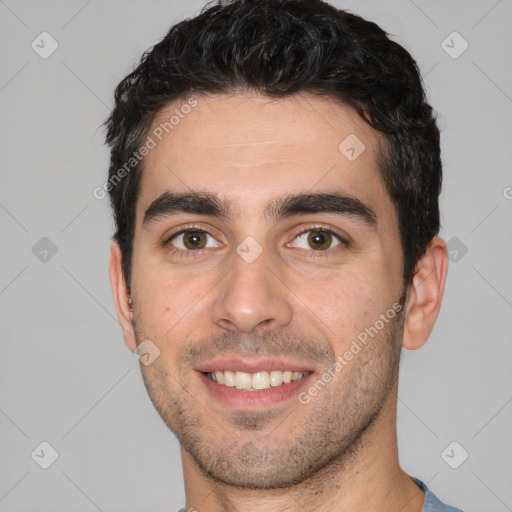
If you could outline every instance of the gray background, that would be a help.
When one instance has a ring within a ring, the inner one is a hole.
[[[107,200],[95,200],[91,191],[105,180],[108,161],[101,124],[108,114],[114,87],[146,49],[157,42],[173,23],[199,12],[204,0],[146,1],[55,0],[45,1],[0,0],[0,99],[2,134],[0,205],[1,247],[0,300],[2,347],[0,361],[0,511],[173,511],[185,501],[178,445],[153,408],[142,383],[137,359],[125,347],[113,304],[108,276],[109,245],[113,226]],[[502,512],[512,509],[512,382],[510,364],[512,360],[512,148],[512,1],[371,0],[354,2],[340,0],[332,3],[377,22],[410,50],[422,69],[431,103],[439,112],[445,173],[442,201],[442,236],[450,243],[451,261],[443,308],[432,336],[422,350],[403,354],[398,407],[399,453],[404,470],[426,482],[444,500],[468,511]],[[31,48],[32,40],[49,50],[50,42],[37,36],[47,30],[60,46],[45,60]],[[48,470],[39,466],[51,460],[51,449],[38,446],[46,440],[59,454]],[[465,42],[451,32],[457,31],[470,46],[459,57]]]

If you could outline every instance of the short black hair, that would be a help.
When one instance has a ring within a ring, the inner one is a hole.
[[[427,101],[417,64],[408,52],[376,24],[319,0],[219,0],[206,5],[199,15],[174,25],[160,42],[144,53],[138,66],[120,82],[115,91],[115,106],[107,121],[107,143],[111,148],[108,188],[116,226],[113,239],[118,242],[122,253],[124,274],[129,292],[131,288],[131,271],[136,205],[144,160],[132,160],[134,166],[126,171],[126,164],[140,148],[156,115],[171,102],[189,97],[193,94],[221,94],[250,90],[276,99],[303,92],[326,96],[351,107],[372,127],[384,134],[384,141],[378,164],[382,179],[397,211],[403,256],[404,285],[410,284],[417,263],[440,227],[438,198],[441,190],[442,176],[439,136],[434,111]],[[123,179],[119,179],[119,171],[124,168]]]

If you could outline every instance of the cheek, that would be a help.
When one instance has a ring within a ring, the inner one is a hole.
[[[373,324],[381,312],[385,311],[386,290],[381,289],[384,285],[370,275],[365,275],[355,269],[347,269],[338,275],[331,275],[330,278],[313,286],[309,285],[303,287],[300,297],[314,315],[316,323],[324,324],[319,326],[329,339],[343,347],[353,339],[367,326]]]
[[[134,282],[136,286],[136,292],[138,303],[137,313],[139,317],[138,319],[146,337],[165,342],[169,345],[169,340],[178,340],[183,338],[182,334],[186,329],[190,329],[190,324],[200,311],[205,317],[202,300],[207,290],[211,288],[206,281],[206,276],[180,276],[179,272],[164,271],[161,267],[150,267],[146,266],[144,270],[134,273]]]

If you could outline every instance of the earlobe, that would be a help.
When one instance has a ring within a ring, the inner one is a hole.
[[[448,264],[448,258],[446,244],[442,238],[434,237],[428,245],[425,253],[417,263],[415,273],[410,286],[406,308],[403,339],[402,343],[403,347],[412,350],[419,348],[425,343],[429,336],[439,313],[445,286]]]
[[[110,271],[110,279],[114,301],[119,321],[122,328],[125,342],[128,347],[132,352],[137,347],[136,338],[133,325],[133,311],[131,302],[131,298],[128,292],[122,266],[122,255],[121,250],[117,242],[112,242],[111,248]]]

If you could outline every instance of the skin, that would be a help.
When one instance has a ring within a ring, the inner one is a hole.
[[[402,313],[396,316],[307,404],[300,403],[296,396],[256,411],[228,406],[215,398],[197,375],[196,364],[222,354],[238,354],[244,359],[276,354],[290,361],[306,362],[316,382],[351,345],[352,341],[398,301],[403,293],[402,255],[396,211],[384,187],[376,164],[383,138],[348,107],[328,99],[302,94],[277,100],[254,93],[198,96],[198,105],[147,155],[136,211],[132,281],[133,311],[130,307],[118,244],[112,243],[110,276],[115,303],[127,346],[133,351],[146,338],[160,349],[160,355],[150,366],[140,364],[147,390],[159,413],[181,442],[187,511],[271,511],[338,510],[421,511],[425,495],[399,466],[396,435],[396,414],[398,367],[401,348],[416,349],[427,340],[439,312],[447,271],[447,254],[444,240],[434,237],[416,268]],[[269,201],[293,193],[332,192],[342,190],[374,209],[377,221],[374,229],[352,215],[309,213],[276,220],[264,215]],[[144,211],[164,192],[210,192],[224,199],[237,214],[228,219],[198,213],[181,213],[158,218],[143,226]],[[208,245],[200,251],[186,248],[183,237],[162,242],[190,225],[196,230],[207,230]],[[307,235],[321,227],[332,230],[349,240],[348,246],[328,238],[326,250],[307,243]],[[367,148],[355,161],[349,161],[337,147],[349,134],[355,134]],[[244,260],[235,250],[250,235],[263,250],[251,264]],[[154,119],[154,128],[169,116],[182,102],[176,102]]]

